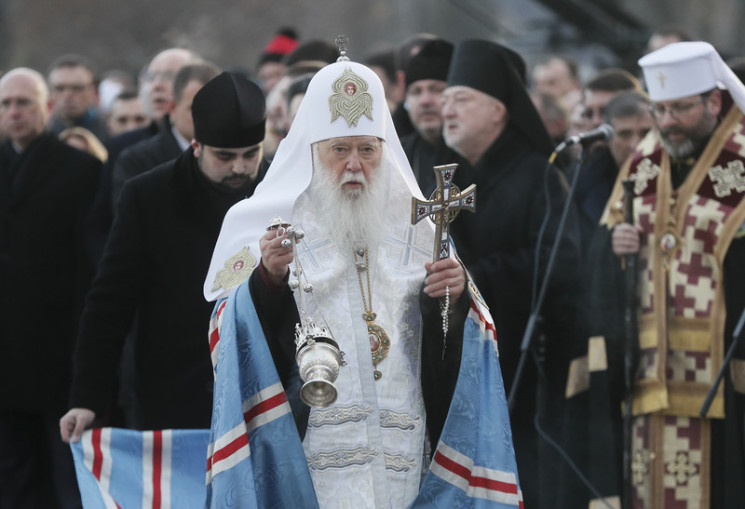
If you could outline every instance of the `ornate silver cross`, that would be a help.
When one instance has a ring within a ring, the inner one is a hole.
[[[412,198],[412,224],[416,224],[428,215],[436,227],[435,243],[433,254],[433,262],[450,257],[450,246],[449,223],[453,221],[460,210],[475,212],[476,196],[475,190],[476,186],[472,184],[462,192],[452,182],[453,176],[458,165],[454,164],[434,166],[437,182],[437,186],[429,201],[420,200],[415,197]]]
[[[461,209],[475,212],[475,184],[471,185],[462,192],[452,182],[454,173],[457,168],[457,164],[434,166],[437,182],[437,186],[433,192],[429,201],[420,200],[415,197],[412,198],[412,224],[416,224],[428,215],[434,223],[436,228],[433,257],[434,262],[450,257],[450,246],[449,225],[455,218]],[[450,299],[449,287],[446,287],[445,298],[440,300],[443,336],[442,360],[445,359],[447,340],[447,335],[449,327]]]

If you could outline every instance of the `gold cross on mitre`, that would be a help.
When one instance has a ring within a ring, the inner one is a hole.
[[[475,191],[476,187],[473,183],[462,192],[452,182],[453,176],[458,166],[457,164],[434,166],[437,183],[437,187],[428,201],[420,200],[416,197],[412,197],[412,224],[416,224],[428,215],[436,227],[435,243],[433,254],[433,262],[450,257],[450,246],[449,223],[453,221],[460,210],[467,210],[475,213],[476,195]]]
[[[664,89],[665,87],[666,76],[661,70],[657,76],[658,81],[659,79],[660,84],[660,88]]]

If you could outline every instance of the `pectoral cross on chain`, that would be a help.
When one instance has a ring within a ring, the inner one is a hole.
[[[420,200],[416,197],[412,198],[412,224],[416,224],[428,215],[435,224],[436,228],[435,244],[433,254],[433,262],[450,257],[450,247],[449,224],[456,216],[460,209],[467,210],[474,213],[476,200],[475,193],[476,186],[472,184],[462,192],[452,182],[453,176],[458,165],[454,164],[434,166],[437,182],[437,186],[429,201]]]
[[[433,256],[434,262],[450,257],[450,244],[449,225],[461,209],[475,212],[475,185],[471,185],[462,192],[452,182],[454,173],[457,168],[457,164],[434,166],[437,182],[437,186],[428,202],[412,197],[412,224],[416,224],[428,215],[434,223],[436,228]],[[446,348],[446,341],[449,324],[449,314],[450,302],[449,287],[446,287],[446,294],[444,300],[440,302],[442,319],[443,339],[442,359],[444,360]]]

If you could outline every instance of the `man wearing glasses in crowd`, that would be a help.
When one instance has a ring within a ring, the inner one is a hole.
[[[57,134],[70,127],[83,127],[91,131],[100,140],[104,142],[108,140],[109,136],[105,122],[98,108],[98,79],[97,72],[92,62],[80,55],[69,54],[57,58],[49,68],[48,81],[50,92],[50,97],[54,105],[53,113],[50,123],[50,129]]]

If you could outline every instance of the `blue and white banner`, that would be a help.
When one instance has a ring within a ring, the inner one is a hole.
[[[203,508],[206,500],[205,473],[209,434],[209,430],[178,430],[140,431],[111,428],[100,428],[85,431],[80,441],[71,445],[83,506],[87,509],[170,509],[180,509]]]

